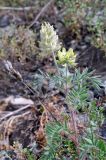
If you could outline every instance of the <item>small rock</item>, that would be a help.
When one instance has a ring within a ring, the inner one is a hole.
[[[94,94],[94,98],[98,98],[97,99],[101,97],[101,99],[104,95],[105,96],[104,88],[102,86],[101,89],[99,91],[96,89],[92,87],[90,89]]]
[[[0,38],[4,37],[2,36],[6,34],[11,37],[12,37],[15,31],[15,25],[10,25],[12,26],[8,26],[4,28],[0,28]]]
[[[84,50],[88,47],[85,45],[84,45],[80,47],[82,48],[80,49]]]
[[[12,18],[8,15],[3,15],[5,16],[0,17],[0,27],[8,27],[6,26],[10,25],[10,18]]]
[[[90,36],[86,36],[85,38],[85,42],[88,43],[92,42],[91,41],[91,37]]]
[[[23,25],[24,23],[24,22],[20,17],[16,17],[12,19],[11,22],[16,25]]]
[[[71,42],[71,46],[73,49],[74,51],[76,48],[77,44],[76,40],[72,40]]]
[[[92,101],[93,99],[94,101],[94,95],[93,91],[90,91],[89,89],[88,94],[88,100]]]

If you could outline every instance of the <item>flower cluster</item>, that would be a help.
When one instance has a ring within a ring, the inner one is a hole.
[[[70,48],[67,52],[65,48],[62,48],[62,51],[59,50],[57,54],[58,56],[58,63],[60,64],[64,64],[62,65],[68,64],[72,66],[75,66],[76,65],[75,61],[76,57],[75,53],[74,53],[72,48]]]
[[[45,22],[41,27],[40,34],[40,47],[42,54],[43,52],[45,57],[46,56],[50,54],[52,52],[58,51],[61,47],[61,45],[60,45],[58,36],[54,30],[53,26],[52,26],[48,23]]]

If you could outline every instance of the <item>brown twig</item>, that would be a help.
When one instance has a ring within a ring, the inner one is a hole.
[[[4,120],[9,117],[19,113],[20,112],[28,108],[32,107],[32,105],[27,105],[17,110],[6,115],[0,119],[0,122]]]
[[[2,126],[5,126],[2,139],[4,140],[2,140],[3,142],[3,146],[5,144],[9,146],[9,134],[13,131],[14,127],[13,123],[17,120],[15,119],[18,119],[27,115],[30,114],[30,111],[28,111],[23,114],[10,117],[6,122],[2,123],[0,127],[2,128]],[[0,139],[0,143],[1,145],[1,141]],[[5,143],[4,144],[4,142],[5,142]]]
[[[28,28],[31,28],[38,20],[41,16],[48,8],[54,1],[55,0],[50,0],[41,10],[37,15],[34,20],[29,26]]]

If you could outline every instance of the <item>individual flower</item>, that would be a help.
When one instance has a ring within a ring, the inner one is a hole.
[[[52,52],[58,51],[59,50],[61,46],[60,45],[58,36],[54,30],[53,26],[52,26],[48,23],[44,22],[46,23],[42,24],[40,32],[40,48],[42,53],[43,51],[44,55],[42,56],[46,56]]]
[[[66,64],[70,64],[71,66],[75,66],[76,65],[75,61],[76,57],[76,54],[74,53],[72,48],[70,48],[67,52],[65,48],[62,48],[62,51],[59,50],[57,54],[58,56],[58,63],[61,64],[65,65]]]

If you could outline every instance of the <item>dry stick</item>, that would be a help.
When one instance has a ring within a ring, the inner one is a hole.
[[[9,133],[8,135],[9,126],[13,126],[12,125],[13,122],[17,117],[17,119],[25,116],[29,114],[30,112],[31,111],[27,111],[27,112],[21,115],[12,116],[6,123],[5,126],[4,135],[3,133],[4,140],[5,138],[8,142],[9,145]],[[10,125],[10,124],[11,124],[11,125]]]
[[[38,91],[33,89],[30,85],[26,84],[23,80],[21,80],[22,84],[28,88],[30,92],[32,92],[35,96],[35,93],[38,94]]]
[[[28,105],[24,107],[17,110],[13,112],[8,114],[2,118],[1,117],[0,121],[2,121],[7,118],[16,114],[19,113],[19,112],[31,107],[32,107],[32,105]]]
[[[90,47],[88,47],[85,51],[81,53],[80,57],[84,56],[92,47],[91,45]]]
[[[28,11],[32,9],[35,9],[37,7],[35,6],[31,6],[27,7],[0,7],[0,10],[5,10],[18,11],[24,11],[22,10]]]
[[[41,16],[48,8],[54,1],[55,0],[50,0],[41,10],[37,15],[34,20],[29,26],[28,28],[31,28],[38,20]]]
[[[106,138],[97,134],[96,134],[100,139],[101,137],[101,139],[106,141]]]

